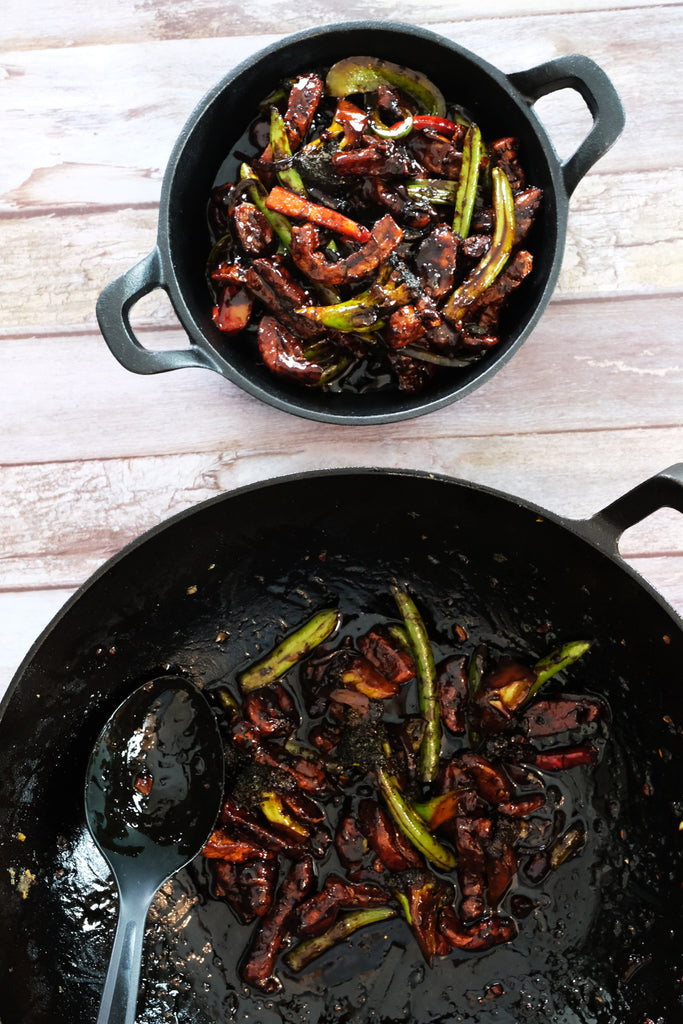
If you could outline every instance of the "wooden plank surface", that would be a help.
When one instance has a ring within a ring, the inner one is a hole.
[[[275,0],[258,0],[249,4],[221,3],[210,0],[157,0],[139,3],[121,0],[93,7],[87,0],[70,0],[68,5],[58,0],[42,0],[40,17],[27,18],[25,5],[19,0],[7,0],[3,20],[3,33],[7,49],[26,49],[128,42],[132,39],[147,42],[175,39],[199,39],[207,36],[230,37],[297,32],[315,26],[350,20],[401,20],[415,25],[417,13],[420,24],[430,26],[449,17],[469,21],[483,19],[508,19],[512,16],[544,15],[550,17],[596,11],[618,13],[631,9],[662,8],[659,0],[553,0],[520,0],[513,5],[506,0],[481,0],[475,5],[461,1],[424,0],[417,8],[413,0],[375,0],[371,8],[362,0],[346,0],[332,5],[324,0],[314,0],[304,7]]]
[[[249,4],[115,0],[103,6],[42,0],[29,20],[24,5],[11,0],[0,24],[0,135],[5,141],[0,169],[0,233],[4,269],[0,279],[0,351],[3,387],[0,411],[0,695],[31,644],[69,595],[124,544],[172,514],[241,484],[312,468],[367,465],[430,469],[516,494],[568,518],[587,518],[643,479],[683,458],[683,130],[683,99],[671,73],[683,56],[683,3],[482,0],[479,5],[428,2],[420,5],[420,23],[456,40],[509,73],[570,53],[586,53],[606,70],[624,102],[628,123],[620,140],[583,179],[572,198],[565,255],[556,293],[540,325],[512,361],[481,389],[451,407],[418,419],[371,429],[314,424],[262,405],[213,373],[189,371],[139,378],[115,363],[97,329],[93,308],[101,288],[153,249],[163,171],[180,128],[206,90],[241,60],[291,30],[367,16],[367,7],[350,0],[331,7],[319,0],[305,10],[268,0]],[[664,509],[623,535],[621,553],[683,613],[683,517]],[[568,158],[590,129],[590,114],[576,91],[562,90],[534,105],[562,159]],[[182,347],[187,343],[163,292],[155,292],[137,305],[133,320],[142,340],[150,347]],[[414,22],[415,5],[378,0],[373,16]]]

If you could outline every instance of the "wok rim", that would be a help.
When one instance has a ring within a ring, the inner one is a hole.
[[[13,675],[0,702],[0,728],[14,694],[36,656],[74,606],[81,601],[96,584],[140,549],[169,530],[212,507],[244,495],[311,480],[353,476],[394,477],[441,484],[463,489],[503,503],[511,504],[568,532],[591,548],[593,552],[606,558],[622,571],[669,616],[683,639],[683,619],[662,595],[607,542],[599,526],[600,510],[586,519],[570,519],[531,501],[490,486],[480,484],[447,474],[407,468],[350,466],[337,468],[303,470],[247,483],[204,500],[161,521],[131,540],[101,564],[70,596],[36,638]]]

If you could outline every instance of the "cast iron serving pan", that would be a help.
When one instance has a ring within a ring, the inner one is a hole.
[[[83,805],[84,772],[93,741],[110,712],[142,681],[164,672],[188,674],[211,698],[256,649],[267,650],[317,609],[337,602],[343,614],[391,613],[388,580],[401,580],[417,596],[435,638],[456,613],[468,633],[466,649],[481,642],[531,658],[577,636],[593,641],[570,685],[606,699],[614,718],[603,759],[594,774],[573,776],[588,845],[535,892],[533,913],[521,920],[518,938],[484,953],[442,959],[428,970],[401,919],[377,926],[339,957],[329,953],[301,977],[284,973],[281,993],[262,997],[240,984],[236,972],[246,933],[225,904],[208,898],[204,859],[198,858],[160,892],[148,920],[137,1020],[209,1024],[221,1021],[302,1024],[422,1023],[633,1024],[681,1020],[683,951],[680,889],[683,745],[681,714],[682,621],[616,553],[622,531],[664,505],[683,511],[683,464],[650,478],[587,521],[568,521],[515,498],[448,478],[403,471],[361,470],[318,472],[250,486],[198,506],[143,536],[102,568],[65,607],[28,654],[4,701],[0,726],[0,1020],[5,1024],[83,1024],[94,1021],[117,916],[113,882],[86,829]]]
[[[110,284],[100,296],[97,311],[102,334],[114,355],[126,368],[137,373],[153,373],[185,367],[204,367],[217,371],[249,393],[281,409],[313,419],[344,423],[386,422],[416,416],[441,407],[471,392],[510,358],[535,326],[550,298],[557,279],[564,250],[569,199],[580,180],[617,139],[624,125],[623,110],[609,78],[586,56],[568,55],[523,72],[507,75],[460,46],[432,32],[401,23],[354,22],[310,30],[286,38],[244,61],[203,98],[182,130],[169,161],[162,186],[157,243],[150,255]],[[285,77],[329,66],[343,57],[366,54],[387,59],[426,73],[449,99],[461,103],[478,122],[486,139],[512,134],[520,138],[528,180],[544,190],[544,203],[528,245],[535,259],[532,277],[511,306],[504,340],[471,367],[445,374],[424,393],[410,396],[395,392],[330,394],[282,382],[257,361],[250,346],[227,340],[213,324],[204,271],[210,243],[205,217],[208,198],[227,153],[255,116],[257,104]],[[593,118],[593,127],[571,158],[561,163],[532,106],[541,96],[566,88],[576,90],[584,99]],[[130,326],[130,309],[140,297],[158,287],[165,288],[191,344],[185,350],[155,351],[147,350]]]

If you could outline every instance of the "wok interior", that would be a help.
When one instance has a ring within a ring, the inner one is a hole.
[[[675,730],[683,637],[672,617],[636,580],[564,527],[497,495],[427,476],[363,472],[322,474],[245,490],[202,507],[138,543],[85,590],[43,641],[19,677],[0,726],[4,835],[0,881],[6,924],[1,952],[3,1023],[93,1019],[115,920],[116,905],[108,875],[84,837],[83,778],[90,747],[104,719],[133,686],[163,669],[186,672],[208,691],[235,673],[257,640],[264,651],[317,608],[338,600],[342,612],[392,614],[387,584],[394,578],[410,586],[436,636],[460,621],[470,634],[465,649],[484,640],[496,651],[535,657],[568,638],[590,638],[594,646],[565,689],[607,696],[615,718],[607,754],[593,785],[581,791],[590,838],[584,853],[555,874],[543,913],[523,923],[515,942],[426,973],[401,921],[359,944],[349,960],[331,960],[273,998],[250,997],[236,979],[237,959],[245,936],[224,905],[206,899],[202,862],[181,873],[156,901],[147,944],[140,1020],[159,1020],[174,1007],[180,1020],[203,1024],[220,1018],[325,1022],[477,1020],[515,1021],[522,1005],[526,1020],[607,1021],[613,1009],[624,1022],[673,1012],[680,969],[680,912],[674,881],[681,859],[674,805],[680,797],[681,737]],[[10,871],[29,866],[37,880],[23,901],[10,886]],[[487,1003],[485,994],[493,981],[503,984],[503,995]]]
[[[513,98],[506,80],[454,45],[418,31],[371,27],[364,29],[323,30],[301,40],[280,45],[230,79],[204,107],[197,110],[192,127],[167,171],[169,192],[162,202],[161,227],[168,231],[173,279],[171,294],[184,325],[196,342],[210,345],[234,379],[251,390],[278,397],[310,411],[329,411],[343,415],[380,415],[434,404],[466,388],[509,354],[550,296],[563,246],[566,199],[558,195],[552,167],[557,163],[533,114]],[[206,216],[207,198],[228,152],[257,114],[257,104],[286,77],[317,68],[323,70],[342,57],[368,53],[427,72],[448,99],[463,104],[478,122],[486,139],[511,134],[522,139],[522,157],[529,182],[544,188],[544,203],[528,244],[535,257],[534,270],[520,293],[510,300],[503,340],[472,367],[439,376],[426,392],[411,397],[395,393],[327,395],[277,379],[256,359],[252,345],[224,337],[213,324],[204,271],[210,245]]]

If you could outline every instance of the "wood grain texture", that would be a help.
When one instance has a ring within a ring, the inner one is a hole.
[[[244,5],[203,0],[113,0],[105,5],[42,0],[29,21],[19,0],[8,0],[0,25],[0,237],[4,269],[0,279],[0,695],[32,642],[72,592],[124,545],[169,516],[234,487],[284,474],[326,467],[369,466],[428,469],[505,491],[570,519],[587,518],[642,480],[683,458],[683,131],[683,98],[672,73],[683,60],[683,4],[638,0],[540,0],[422,3],[418,20],[510,73],[571,53],[585,53],[604,68],[622,98],[628,123],[620,140],[581,180],[571,201],[566,250],[556,293],[538,327],[511,361],[482,388],[458,403],[426,417],[371,429],[312,423],[265,406],[213,373],[187,370],[147,378],[129,374],[114,360],[97,330],[94,305],[101,289],[154,248],[163,172],[181,127],[203,94],[240,61],[289,31],[367,16],[368,9],[355,0],[299,6],[260,0]],[[683,614],[683,516],[665,508],[623,534],[621,554]],[[591,117],[578,92],[562,89],[533,106],[562,160],[570,156],[590,129]],[[188,343],[163,292],[156,291],[137,304],[133,317],[138,336],[149,347],[183,347]],[[372,16],[414,22],[415,3],[376,0]]]
[[[152,45],[146,42],[0,53],[0,82],[3,98],[0,125],[7,138],[17,140],[5,155],[0,170],[0,212],[46,212],[51,209],[145,203],[158,199],[160,180],[177,135],[203,94],[241,61],[283,34],[166,40]],[[662,59],[660,47],[663,28],[672,60],[683,48],[683,5],[673,5],[655,12],[643,7],[619,11],[591,11],[566,17],[547,16],[482,19],[465,23],[441,19],[431,27],[509,73],[570,53],[583,53],[601,65],[612,79],[626,110],[627,124],[619,145],[600,160],[599,170],[615,172],[666,169],[683,164],[683,135],[675,129],[679,96],[670,79],[671,62]],[[565,159],[584,137],[591,121],[583,101],[570,89],[540,99],[535,109],[546,125],[560,155]]]
[[[652,427],[663,431],[680,426],[683,367],[679,328],[683,315],[683,295],[664,300],[656,298],[551,303],[541,323],[510,362],[479,390],[449,407],[426,417],[376,428],[338,427],[293,418],[258,402],[213,372],[193,369],[152,376],[131,375],[114,360],[98,332],[34,335],[4,341],[6,394],[0,409],[0,461],[6,465],[100,458],[110,459],[235,450],[246,446],[267,447],[293,435],[308,447],[366,447],[371,455],[373,440],[406,443],[426,437],[490,437],[535,434],[551,437],[557,433]],[[184,334],[178,328],[140,333],[150,348],[187,344]],[[99,422],[105,416],[109,430],[81,431],[80,424]],[[84,391],[81,380],[98,382]]]
[[[156,241],[157,212],[154,206],[61,213],[48,217],[8,218],[2,224],[4,249],[3,274],[0,283],[0,306],[3,311],[3,334],[27,333],[39,327],[58,332],[72,327],[95,326],[95,304],[100,291],[112,280],[125,272],[153,249]],[[578,187],[571,205],[566,248],[555,295],[563,299],[683,293],[683,206],[678,200],[683,191],[683,166],[672,171],[610,175],[590,174]],[[28,300],[24,289],[26,270],[43,250],[47,239],[60,256],[53,273],[43,280],[40,293]],[[160,295],[157,302],[150,301],[145,305],[146,325],[170,324],[166,299]],[[645,196],[657,196],[657,202],[649,204],[647,216],[622,216],[622,209],[633,210]]]
[[[345,20],[367,19],[415,21],[417,11],[421,25],[431,25],[447,18],[461,20],[510,18],[512,11],[508,0],[482,0],[474,6],[464,0],[424,0],[417,9],[413,0],[375,0],[371,8],[360,0],[345,0],[332,5],[324,0],[313,0],[304,7],[275,0],[258,0],[249,4],[211,0],[118,0],[94,8],[85,0],[71,0],[67,6],[58,0],[42,0],[40,18],[28,20],[22,0],[8,0],[3,20],[7,48],[25,49],[129,42],[132,38],[150,42],[173,39],[194,39],[209,36],[242,36],[265,33],[282,34]],[[622,12],[631,8],[661,8],[659,0],[557,0],[550,3],[539,0],[519,0],[513,9],[515,15],[571,14],[595,11]]]
[[[0,587],[39,588],[78,585],[107,558],[136,536],[174,514],[238,486],[311,468],[310,443],[299,432],[283,430],[282,417],[277,413],[278,428],[265,437],[245,429],[240,447],[196,453],[56,462],[8,467],[3,472],[5,504],[0,509],[0,534],[12,537],[12,550],[0,562]],[[652,473],[653,457],[662,469],[675,462],[683,446],[683,427],[664,429],[591,431],[589,441],[614,468],[607,479],[602,468],[585,462],[586,436],[581,432],[461,438],[444,430],[436,437],[430,435],[399,440],[390,432],[377,434],[369,465],[396,468],[423,467],[517,495],[567,517],[583,519]],[[328,425],[316,427],[315,466],[322,468],[368,465],[368,439]],[[683,549],[683,523],[680,516],[667,526],[643,535],[637,554],[660,554]]]

